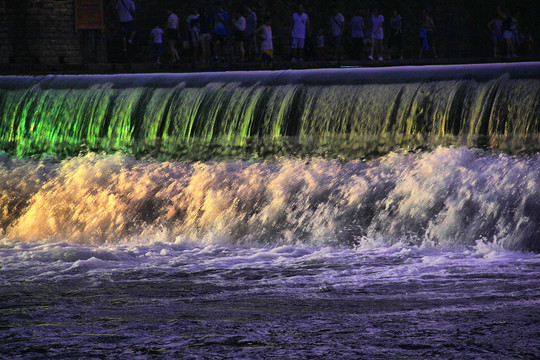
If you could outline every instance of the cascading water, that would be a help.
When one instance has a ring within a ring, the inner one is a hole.
[[[0,357],[63,358],[384,358],[535,358],[540,356],[538,301],[540,297],[540,107],[540,67],[538,63],[297,71],[85,76],[0,77],[0,231]]]
[[[223,157],[246,158],[290,155],[356,158],[373,153],[383,154],[401,148],[442,144],[485,145],[500,147],[508,151],[537,150],[540,131],[540,72],[535,63],[509,66],[456,66],[446,69],[440,67],[406,68],[391,71],[366,69],[294,71],[226,74],[75,76],[11,77],[0,78],[0,106],[1,112],[0,147],[21,156],[49,152],[77,155],[82,145],[94,151],[123,151],[135,155],[150,153],[157,156],[191,159]]]

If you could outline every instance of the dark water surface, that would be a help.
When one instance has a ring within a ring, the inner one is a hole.
[[[330,247],[285,246],[270,248],[211,245],[204,247],[158,244],[153,245],[89,248],[63,244],[41,246],[3,243],[0,276],[1,353],[7,357],[40,358],[347,358],[449,358],[532,359],[540,356],[540,278],[540,257],[536,254],[505,251],[479,242],[474,250],[444,251],[435,248],[398,245],[383,247],[349,249]]]

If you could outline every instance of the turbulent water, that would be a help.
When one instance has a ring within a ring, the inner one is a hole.
[[[534,358],[540,356],[540,279],[539,233],[540,229],[540,156],[517,157],[461,148],[439,148],[432,152],[392,153],[375,160],[342,162],[322,159],[269,161],[166,162],[136,159],[127,155],[88,155],[62,160],[27,160],[4,155],[0,166],[3,239],[0,245],[0,278],[1,354],[31,358],[53,357],[224,358],[377,358],[400,357]]]
[[[330,359],[447,358],[531,359],[540,358],[540,155],[536,154],[540,108],[537,64],[363,70],[176,75],[68,76],[0,78],[0,193],[0,358],[267,359],[311,358]]]
[[[538,155],[523,158],[464,149],[439,148],[429,153],[393,153],[375,160],[342,162],[322,159],[296,160],[287,159],[269,162],[242,161],[192,162],[165,162],[138,160],[126,155],[88,155],[60,161],[47,160],[35,161],[4,156],[0,165],[2,181],[0,207],[3,211],[3,232],[10,238],[33,242],[46,238],[80,244],[114,244],[144,239],[201,244],[302,244],[355,246],[370,238],[387,245],[399,241],[420,245],[426,242],[438,246],[469,246],[481,239],[514,250],[540,250],[540,159]]]

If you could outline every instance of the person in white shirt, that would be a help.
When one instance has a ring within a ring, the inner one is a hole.
[[[192,23],[193,20],[198,20],[200,19],[200,15],[198,10],[197,8],[193,8],[191,14],[189,14],[186,20],[187,23],[190,28],[191,28],[193,24]]]
[[[134,19],[136,9],[133,0],[118,0],[116,7],[118,14],[120,25],[121,35],[122,33],[123,51],[126,52],[127,50],[127,43],[132,44],[135,33],[135,17]]]
[[[341,41],[345,20],[342,14],[338,10],[338,8],[334,6],[332,9],[333,14],[330,18],[331,32],[335,53],[335,59],[339,61],[341,58],[342,48]]]
[[[372,17],[372,25],[373,23],[371,39],[372,38],[371,52],[367,59],[372,60],[375,51],[379,60],[383,60],[382,53],[383,47],[382,49],[383,44],[384,34],[383,29],[384,19],[383,15],[379,14],[378,9],[374,7]]]
[[[297,12],[293,14],[292,19],[292,28],[291,35],[292,39],[291,46],[293,56],[292,58],[292,62],[296,62],[298,58],[298,60],[303,62],[304,51],[305,37],[310,35],[310,26],[309,19],[308,15],[304,11],[304,7],[300,4]]]
[[[163,31],[158,24],[151,32],[150,35],[151,39],[152,37],[155,53],[156,63],[161,64],[162,49],[163,49],[162,35],[165,33]]]
[[[255,31],[262,39],[261,46],[261,59],[265,65],[270,67],[273,59],[273,39],[271,25],[270,27],[271,21],[271,16],[267,15],[264,20],[262,25]]]
[[[168,9],[167,12],[169,16],[168,16],[166,32],[168,42],[170,51],[172,56],[171,63],[177,63],[180,59],[178,52],[176,48],[176,45],[179,39],[179,32],[178,25],[179,19],[172,9]]]

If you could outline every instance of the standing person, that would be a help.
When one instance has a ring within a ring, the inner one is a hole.
[[[199,21],[199,41],[201,56],[201,62],[206,64],[210,63],[211,57],[211,51],[210,44],[212,39],[211,34],[210,20],[209,18],[207,9],[203,7],[202,12],[198,19]]]
[[[229,21],[228,13],[224,9],[221,3],[217,3],[217,10],[214,11],[211,18],[214,25],[213,26],[212,38],[214,45],[214,61],[220,61],[220,55],[223,62],[225,59],[225,50],[227,46],[227,35],[228,37],[227,25]]]
[[[429,15],[427,9],[424,9],[422,13],[422,23],[420,31],[420,36],[422,43],[419,54],[419,58],[422,58],[423,51],[429,51],[431,48],[434,58],[437,58],[437,53],[435,45],[434,34],[435,25],[433,19]]]
[[[497,10],[497,15],[489,22],[487,26],[491,33],[491,38],[493,46],[493,56],[496,58],[500,57],[500,45],[503,39],[502,34],[503,30],[502,29],[503,22],[500,15],[500,8],[498,5]]]
[[[514,57],[515,57],[519,56],[516,54],[521,44],[520,41],[521,40],[519,34],[520,24],[520,11],[515,11],[513,15],[512,16],[512,39],[514,51]]]
[[[265,19],[260,27],[255,32],[262,38],[261,47],[261,59],[266,66],[271,67],[273,59],[273,45],[272,30],[270,25],[271,23],[271,15],[266,15]]]
[[[523,50],[525,53],[525,55],[529,55],[533,52],[534,41],[532,37],[531,32],[529,25],[525,24],[522,24],[519,31],[520,41],[522,45]]]
[[[248,60],[253,61],[258,53],[257,44],[255,33],[255,31],[257,28],[257,15],[248,5],[244,5],[244,12],[246,20],[246,26],[244,32],[244,44],[246,48],[247,56]]]
[[[513,57],[515,54],[512,38],[512,25],[513,21],[509,11],[505,11],[501,10],[500,13],[503,22],[502,25],[503,37],[506,47],[506,57]]]
[[[186,21],[189,27],[191,28],[193,25],[192,21],[195,20],[199,20],[200,18],[200,16],[199,12],[197,8],[193,8],[190,14],[187,16]]]
[[[291,61],[294,62],[299,61],[303,61],[304,54],[305,38],[310,35],[310,26],[309,19],[308,15],[304,12],[304,8],[302,4],[299,4],[297,12],[293,14],[292,19],[292,27],[291,36],[292,38],[291,47],[293,55]]]
[[[402,23],[402,17],[399,15],[397,10],[393,10],[391,19],[390,20],[390,31],[388,45],[390,53],[394,45],[397,47],[399,58],[401,60],[403,60],[403,46]]]
[[[363,52],[364,32],[365,28],[365,24],[364,19],[362,16],[362,10],[357,9],[354,14],[350,21],[352,41],[352,47],[353,45],[352,54],[352,58],[356,60],[361,60]]]
[[[150,36],[152,39],[155,52],[155,60],[157,64],[161,64],[161,60],[163,47],[162,36],[164,33],[162,29],[161,29],[159,25],[155,25],[157,26],[151,31]]]
[[[342,47],[341,42],[342,36],[345,20],[342,14],[341,14],[335,5],[332,9],[333,14],[330,18],[331,26],[331,33],[332,37],[333,45],[335,49],[335,53],[334,56],[337,61],[341,60]]]
[[[239,55],[239,61],[244,62],[245,60],[244,38],[244,34],[246,27],[246,20],[239,11],[235,15],[234,28],[235,26],[235,36],[234,34],[236,48],[237,52],[237,55]]]
[[[127,43],[132,44],[135,33],[135,12],[136,10],[134,2],[131,0],[118,0],[116,7],[118,14],[119,19],[123,45],[123,51],[127,53]]]
[[[190,35],[193,53],[192,59],[193,63],[197,63],[199,58],[200,42],[200,32],[199,25],[200,27],[200,22],[198,18],[191,20],[191,22]]]
[[[318,33],[316,39],[316,46],[315,51],[316,49],[316,55],[318,60],[322,60],[324,57],[324,44],[325,40],[324,39],[324,32],[323,28],[319,28]]]
[[[372,25],[373,23],[371,39],[372,37],[371,51],[368,57],[369,60],[373,60],[374,51],[377,54],[378,60],[383,60],[382,54],[384,34],[383,29],[384,19],[383,15],[379,13],[377,8],[374,7],[372,15]]]
[[[166,33],[170,51],[172,56],[171,63],[175,63],[180,61],[180,57],[176,48],[176,45],[179,39],[179,33],[178,24],[179,18],[172,9],[168,9],[167,12],[169,16],[167,22]]]

